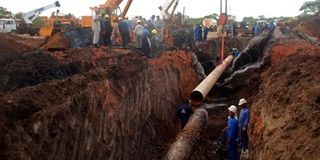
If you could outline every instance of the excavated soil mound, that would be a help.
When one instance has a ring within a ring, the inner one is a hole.
[[[55,33],[52,37],[48,38],[47,42],[41,47],[42,49],[49,50],[52,48],[56,48],[65,49],[70,48],[70,43],[71,43],[69,39],[64,33],[58,32],[59,33]]]
[[[17,36],[12,35],[7,33],[0,33],[0,46],[1,46],[0,50],[0,54],[6,54],[10,53],[11,54],[18,53],[22,53],[31,51],[39,47],[44,41],[44,39],[36,38],[25,38]]]
[[[310,36],[317,37],[319,40],[320,38],[320,14],[319,12],[317,16],[317,14],[306,18],[304,19],[300,22],[298,22],[297,26],[296,26],[293,28],[304,33]]]
[[[92,43],[92,39],[93,35],[91,30],[90,29],[82,28],[77,28],[72,30],[64,32],[65,33],[60,32],[56,33],[51,37],[47,40],[46,44],[41,47],[42,49],[49,50],[60,50],[58,49],[64,50],[70,48],[74,48],[89,47]]]
[[[262,81],[260,86],[258,95],[253,98],[251,108],[251,120],[249,129],[250,145],[250,157],[253,159],[269,160],[270,159],[307,159],[314,160],[319,159],[320,149],[320,83],[320,48],[312,45],[303,40],[291,39],[284,39],[275,43],[270,50],[271,54],[271,66],[263,71],[260,77]]]
[[[53,54],[42,52],[27,54],[12,60],[0,67],[2,71],[9,70],[6,74],[6,84],[1,87],[12,86],[4,90],[0,96],[0,154],[0,159],[124,159],[161,159],[165,154],[179,129],[175,115],[176,108],[182,97],[186,97],[199,81],[198,76],[192,67],[191,52],[180,51],[176,52],[168,52],[159,58],[150,60],[131,50],[126,49],[96,48],[87,48],[85,49],[70,49],[63,52],[54,52]],[[37,81],[29,84],[29,79]]]

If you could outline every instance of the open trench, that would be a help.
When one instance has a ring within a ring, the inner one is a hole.
[[[214,69],[215,64],[214,58],[216,53],[212,54],[216,44],[205,48],[195,48],[184,44],[181,49],[168,50],[158,58],[148,59],[131,49],[106,48],[91,48],[67,49],[62,51],[50,52],[43,50],[32,50],[9,54],[5,53],[0,58],[0,90],[0,152],[0,159],[140,159],[163,159],[180,131],[179,121],[174,113],[183,100],[188,98],[191,91],[204,77],[203,71],[207,74]],[[251,40],[248,44],[231,39],[227,47],[231,48],[235,46],[242,51],[241,55],[235,59],[232,65],[221,77],[205,101],[209,115],[208,121],[201,134],[197,143],[193,148],[190,159],[227,159],[227,152],[219,143],[221,131],[227,124],[227,107],[232,104],[236,104],[241,97],[247,97],[251,105],[254,96],[258,93],[261,82],[261,71],[270,64],[269,46],[278,38],[277,32],[265,32]],[[198,65],[202,64],[203,68]]]
[[[203,72],[193,53],[189,49],[168,51],[159,58],[148,60],[133,50],[105,48],[97,49],[83,48],[81,49],[70,49],[53,52],[38,49],[25,52],[9,52],[0,58],[1,84],[0,89],[1,137],[0,142],[2,146],[0,157],[6,159],[106,159],[160,159],[164,157],[179,131],[179,124],[175,114],[176,107],[189,96],[190,91],[204,78]],[[210,134],[218,131],[220,126],[207,125],[210,132],[204,132],[209,138],[200,142],[193,156],[195,160],[205,156],[212,159],[212,155],[202,155],[204,148],[209,149],[214,139],[218,134]],[[222,126],[225,122],[215,121],[224,111],[214,106],[210,113],[214,123],[219,122]],[[203,68],[207,72],[214,68]]]

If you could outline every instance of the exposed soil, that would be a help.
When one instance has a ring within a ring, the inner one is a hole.
[[[310,36],[312,36],[318,38],[319,41],[320,37],[320,13],[314,15],[303,19],[303,20],[296,22],[298,24],[293,28],[304,33]]]
[[[0,50],[0,54],[6,54],[11,53],[9,54],[19,53],[23,53],[31,51],[38,48],[43,44],[45,40],[40,38],[24,38],[10,34],[0,33],[0,46],[1,46]]]
[[[37,51],[19,54],[13,58],[6,54],[1,57],[2,64],[0,68],[1,72],[1,83],[0,106],[0,146],[0,159],[104,159],[108,157],[112,159],[160,159],[164,156],[179,130],[179,125],[175,115],[176,108],[189,94],[199,81],[198,76],[192,67],[191,52],[182,51],[174,52],[168,51],[159,58],[150,60],[135,51],[129,49],[97,48],[83,48],[81,49],[69,49],[57,52]]]
[[[250,130],[250,144],[251,151],[250,156],[254,159],[318,159],[320,148],[320,99],[320,69],[320,48],[312,45],[303,40],[291,39],[287,39],[276,42],[271,49],[271,66],[264,70],[261,75],[262,82],[257,96],[252,99]]]

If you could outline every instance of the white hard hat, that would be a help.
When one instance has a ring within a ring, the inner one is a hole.
[[[234,113],[237,113],[237,107],[235,105],[231,105],[228,109],[230,111]]]
[[[243,98],[241,98],[238,104],[239,105],[241,105],[247,103],[247,101]]]

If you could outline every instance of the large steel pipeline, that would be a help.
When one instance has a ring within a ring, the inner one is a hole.
[[[234,59],[234,55],[230,55],[207,76],[195,89],[191,92],[190,97],[192,104],[197,105],[201,104],[202,103],[204,99],[212,88],[222,74],[226,68],[232,61]]]
[[[200,136],[202,130],[206,124],[208,119],[208,115],[207,111],[205,107],[201,108],[197,109],[194,114],[190,117],[188,122],[184,128],[180,133],[177,138],[176,142],[172,145],[170,149],[166,155],[164,159],[167,160],[189,160],[192,153],[193,148],[196,144]]]

